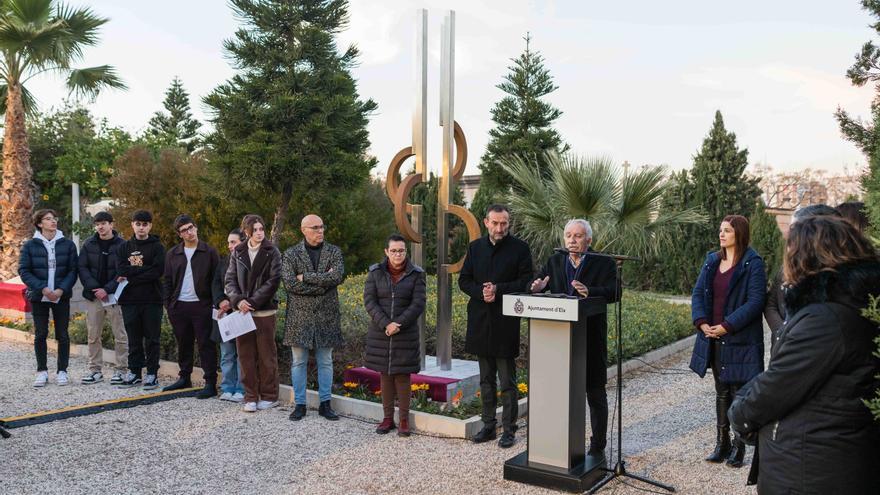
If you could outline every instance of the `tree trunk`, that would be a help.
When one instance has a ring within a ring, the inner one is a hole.
[[[22,98],[22,89],[20,84],[10,84],[8,88],[3,147],[3,175],[0,190],[0,214],[2,214],[2,232],[0,252],[0,279],[5,280],[17,276],[20,250],[25,241],[32,236],[34,228],[31,222],[33,210],[33,194],[32,171],[29,160],[30,154]]]
[[[273,244],[277,246],[279,245],[280,236],[283,231],[292,195],[292,183],[288,181],[284,184],[280,200],[275,213],[270,238]]]

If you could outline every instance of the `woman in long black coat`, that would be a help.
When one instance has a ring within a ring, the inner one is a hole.
[[[364,303],[372,322],[367,334],[365,367],[381,373],[381,391],[384,413],[384,418],[377,428],[376,433],[385,434],[395,427],[393,419],[395,394],[399,402],[399,436],[408,436],[410,432],[408,421],[410,398],[410,374],[420,370],[418,317],[424,312],[426,301],[426,289],[425,274],[422,268],[412,263],[406,256],[405,238],[395,234],[388,238],[384,261],[370,266],[364,290]]]
[[[742,467],[746,445],[737,439],[731,445],[729,420],[727,412],[739,388],[763,370],[764,356],[762,312],[765,304],[767,282],[763,260],[749,245],[750,237],[748,219],[738,215],[729,215],[723,219],[719,232],[720,251],[710,253],[707,257],[692,295],[692,320],[698,333],[689,367],[702,378],[711,366],[716,393],[716,444],[713,452],[704,460],[717,463],[725,462],[732,467]]]
[[[868,240],[845,220],[827,215],[801,219],[791,227],[784,262],[784,278],[787,286],[785,302],[789,317],[779,332],[773,348],[773,357],[767,370],[747,385],[731,408],[729,414],[733,429],[742,436],[758,436],[758,493],[877,494],[880,482],[880,427],[862,401],[874,397],[880,385],[880,358],[872,355],[873,341],[878,335],[878,325],[862,316],[861,310],[867,306],[869,295],[880,296],[880,259]]]

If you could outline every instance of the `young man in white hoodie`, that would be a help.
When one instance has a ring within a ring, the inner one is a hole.
[[[49,330],[49,315],[51,311],[55,326],[55,335],[58,345],[56,384],[64,386],[70,382],[67,373],[69,357],[69,338],[68,329],[70,317],[70,299],[77,276],[77,267],[78,259],[76,246],[71,240],[64,238],[63,234],[57,227],[57,215],[54,210],[44,209],[36,211],[32,221],[37,229],[32,239],[25,243],[22,249],[19,262],[19,274],[23,282],[27,287],[27,297],[31,304],[35,330],[34,346],[37,362],[37,373],[33,387],[44,387],[48,381],[47,352],[47,341]]]

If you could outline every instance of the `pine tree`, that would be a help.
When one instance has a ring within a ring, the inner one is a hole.
[[[365,156],[368,146],[367,117],[377,106],[372,100],[361,100],[350,72],[359,52],[353,45],[338,53],[335,37],[348,23],[348,1],[342,0],[232,0],[231,5],[244,24],[223,46],[239,72],[204,99],[211,111],[215,131],[207,140],[214,154],[210,164],[230,185],[230,193],[272,198],[275,204],[271,238],[277,242],[285,225],[293,197],[321,195],[330,197],[366,182],[376,159]]]
[[[157,111],[149,121],[148,138],[163,146],[178,146],[185,149],[191,154],[198,145],[197,133],[202,124],[192,117],[188,93],[184,88],[181,80],[176,75],[166,93],[163,103],[164,111]]]
[[[864,122],[858,118],[853,118],[839,106],[835,114],[844,138],[854,143],[866,156],[870,157],[880,144],[880,83],[875,88],[876,96],[871,105],[871,122]],[[849,68],[846,74],[854,86],[861,87],[870,82],[880,81],[880,68],[877,63],[880,58],[880,48],[869,40],[862,47],[861,51],[856,55],[854,64]],[[862,0],[862,7],[874,17],[880,20],[880,0]],[[880,21],[869,26],[880,35]]]
[[[525,38],[526,46],[525,51],[515,59],[502,83],[496,86],[507,95],[495,104],[491,112],[495,127],[490,132],[490,140],[479,166],[482,175],[480,189],[487,188],[481,195],[491,197],[508,191],[514,182],[498,161],[512,155],[517,155],[531,161],[541,161],[546,150],[563,152],[568,149],[552,125],[562,112],[543,99],[557,89],[549,70],[544,67],[544,58],[530,47],[531,38],[528,33]]]

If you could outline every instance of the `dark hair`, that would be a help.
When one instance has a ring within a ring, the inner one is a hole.
[[[112,223],[114,221],[112,216],[109,212],[101,211],[96,214],[93,218],[93,223],[105,222]]]
[[[728,215],[723,218],[722,223],[726,222],[730,223],[733,228],[735,237],[735,248],[733,264],[736,265],[740,260],[744,254],[750,243],[750,231],[749,222],[746,217],[739,215]],[[722,260],[726,259],[726,250],[722,248],[719,252]]]
[[[58,216],[55,210],[51,209],[40,209],[35,212],[32,217],[33,223],[36,228],[41,231],[40,224],[44,217],[50,214],[57,219]]]
[[[194,219],[190,216],[186,214],[181,214],[175,218],[174,222],[174,226],[175,232],[179,233],[179,228],[185,225],[190,224],[196,225]]]
[[[406,242],[406,240],[403,236],[398,233],[392,233],[386,240],[386,248],[390,247],[390,243],[393,242]]]
[[[243,242],[246,238],[246,236],[240,228],[233,228],[229,233],[229,234],[238,236],[239,240]]]
[[[844,218],[825,215],[808,217],[795,223],[789,231],[783,263],[784,281],[790,285],[796,285],[806,278],[822,272],[836,271],[836,267],[847,263],[863,261],[878,261],[878,256],[871,243],[857,228]]]
[[[258,223],[262,225],[265,231],[266,225],[262,217],[258,215],[254,214],[248,214],[243,217],[240,226],[241,231],[248,237],[252,236],[253,230],[254,225]]]
[[[152,215],[149,211],[145,210],[137,210],[132,214],[131,221],[134,222],[141,222],[152,223],[153,219]]]
[[[485,216],[488,218],[489,213],[494,212],[498,213],[505,212],[510,214],[510,210],[506,205],[500,204],[492,204],[487,208]]]
[[[793,213],[793,218],[797,221],[812,216],[820,216],[825,215],[836,216],[840,217],[840,211],[825,204],[814,204],[799,209]]]
[[[862,202],[845,202],[837,205],[836,209],[843,218],[847,220],[861,232],[865,231],[868,225],[868,219],[865,210],[865,204]]]

